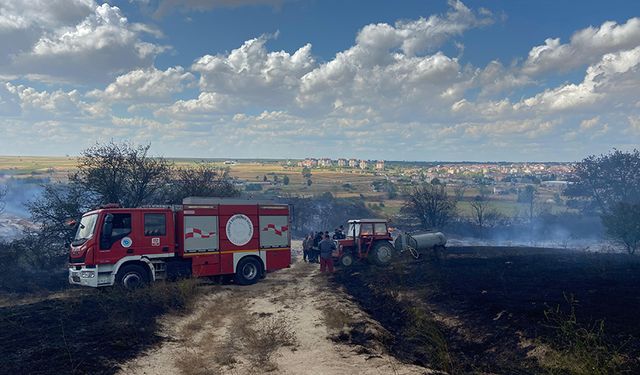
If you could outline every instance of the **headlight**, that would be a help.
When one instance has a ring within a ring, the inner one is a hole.
[[[95,277],[95,273],[91,271],[82,271],[81,273],[81,277],[84,278],[93,278]]]

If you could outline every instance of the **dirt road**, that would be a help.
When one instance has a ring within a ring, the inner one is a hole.
[[[163,333],[167,338],[162,345],[123,365],[120,374],[146,374],[169,373],[198,374],[259,374],[267,372],[278,374],[420,374],[432,373],[427,369],[401,363],[384,352],[378,342],[390,336],[381,326],[363,313],[343,292],[330,289],[326,276],[319,274],[316,264],[296,263],[291,268],[270,274],[258,284],[246,287],[231,285],[211,287],[194,313],[187,316],[170,316],[163,319]]]

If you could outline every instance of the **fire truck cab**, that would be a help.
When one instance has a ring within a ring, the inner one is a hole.
[[[233,275],[237,283],[245,285],[255,283],[267,272],[290,266],[291,259],[288,205],[237,199],[204,198],[192,197],[184,200],[182,205],[160,208],[126,208],[106,207],[84,214],[79,223],[75,237],[70,247],[69,264],[69,283],[79,285],[97,287],[119,285],[129,289],[158,280],[192,276],[199,277],[222,275]]]

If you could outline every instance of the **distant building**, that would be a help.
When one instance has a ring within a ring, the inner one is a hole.
[[[348,163],[349,167],[354,168],[356,168],[358,165],[358,161],[355,159],[349,159]]]
[[[312,168],[317,166],[318,164],[318,160],[313,158],[306,158],[302,163],[303,166],[308,168]]]
[[[385,168],[385,161],[383,160],[378,160],[376,163],[375,169],[378,170],[384,170]]]
[[[368,165],[368,162],[365,160],[360,160],[359,163],[359,168],[365,170],[363,169],[367,169]]]
[[[348,161],[346,159],[342,158],[341,158],[337,160],[337,163],[338,167],[346,167],[348,165]]]
[[[331,167],[333,164],[332,160],[329,158],[323,158],[318,161],[318,166],[323,167]]]

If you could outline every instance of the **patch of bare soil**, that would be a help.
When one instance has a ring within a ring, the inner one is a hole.
[[[398,262],[387,268],[360,266],[339,274],[335,281],[349,293],[367,313],[380,322],[393,336],[387,343],[388,350],[401,360],[454,373],[507,373],[511,374],[566,373],[638,373],[640,357],[640,327],[637,323],[637,313],[640,309],[640,258],[621,254],[597,254],[555,249],[477,247],[449,248],[450,254],[445,261]],[[585,370],[579,361],[594,359],[593,368]]]
[[[162,321],[163,333],[167,338],[163,344],[122,366],[121,374],[183,373],[188,375],[225,374],[349,374],[424,374],[432,372],[424,367],[404,364],[386,353],[384,342],[392,335],[366,314],[338,287],[328,282],[329,276],[319,274],[316,264],[296,263],[290,268],[270,274],[263,280],[252,286],[224,285],[220,290],[206,295],[192,315],[185,317],[167,317]]]

